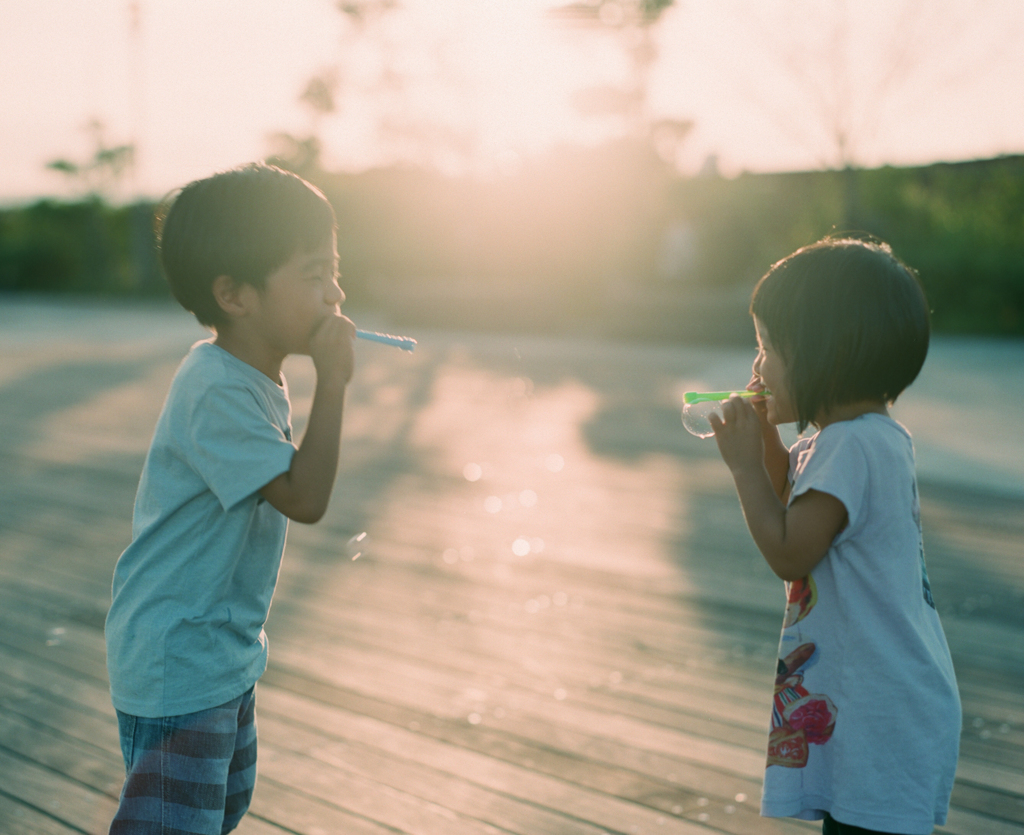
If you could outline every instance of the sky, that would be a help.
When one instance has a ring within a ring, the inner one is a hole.
[[[596,11],[609,25],[571,25],[549,14],[559,0],[401,0],[400,6],[357,27],[328,0],[0,0],[0,203],[81,193],[83,182],[45,167],[56,158],[85,163],[98,146],[135,145],[136,160],[111,197],[157,196],[190,180],[273,153],[277,134],[321,136],[327,168],[350,171],[402,161],[492,176],[563,143],[597,144],[636,125],[614,114],[582,115],[574,104],[586,88],[622,87],[639,67],[635,55],[647,55],[643,125],[662,120],[693,123],[688,133],[666,150],[682,173],[695,173],[713,159],[720,172],[802,170],[842,164],[919,164],[1024,152],[1024,49],[1024,2],[1002,0],[677,0],[641,38],[640,29],[610,25],[625,18],[630,0],[608,0]],[[318,115],[299,98],[314,74],[334,80],[334,112]]]

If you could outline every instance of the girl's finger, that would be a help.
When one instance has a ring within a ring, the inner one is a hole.
[[[743,410],[750,408],[750,404],[746,402],[747,398],[744,398],[737,394],[732,394],[723,406],[723,413],[725,413],[726,406],[730,408],[734,419],[744,412]]]
[[[750,421],[760,422],[754,404],[748,402],[748,398],[743,398],[738,395],[732,395],[727,403],[732,409],[731,415],[726,418],[727,422],[734,423],[739,427],[748,425]],[[723,414],[726,410],[723,406]]]
[[[719,436],[719,430],[723,428],[725,424],[723,420],[716,412],[712,412],[708,417],[709,422],[716,436]]]
[[[734,400],[735,396],[734,396],[722,402],[722,423],[732,423],[735,419],[736,414]],[[717,417],[716,413],[712,413],[713,416]]]

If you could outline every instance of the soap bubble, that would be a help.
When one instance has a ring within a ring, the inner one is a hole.
[[[693,403],[684,403],[682,411],[682,422],[687,431],[700,438],[708,438],[715,434],[708,417],[714,412],[721,418],[723,401],[715,401],[704,401]]]
[[[346,544],[346,553],[353,561],[357,559],[362,555],[367,543],[368,534],[364,531],[350,538]]]

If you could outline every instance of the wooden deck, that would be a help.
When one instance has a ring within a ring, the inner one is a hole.
[[[416,333],[421,346],[412,356],[380,346],[362,345],[344,430],[342,469],[329,515],[317,526],[292,525],[270,624],[271,662],[259,692],[260,773],[255,802],[238,833],[469,835],[500,832],[530,835],[807,833],[820,826],[760,818],[757,811],[783,591],[749,542],[727,472],[711,446],[684,433],[677,415],[678,394],[689,385],[742,383],[749,358],[741,352],[628,346],[590,341]],[[102,630],[114,561],[129,539],[131,507],[143,455],[174,368],[198,331],[180,314],[166,310],[65,309],[0,301],[0,833],[105,833],[124,774],[107,686]],[[1024,498],[946,482],[921,480],[929,571],[956,662],[965,712],[961,760],[947,832],[965,835],[1024,834]],[[312,387],[311,366],[300,357],[287,365],[299,432]],[[346,542],[364,531],[362,554],[354,560]],[[1024,434],[1020,410],[1002,415]]]

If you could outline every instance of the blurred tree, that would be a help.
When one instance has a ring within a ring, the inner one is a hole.
[[[321,128],[323,119],[337,111],[336,94],[338,86],[337,71],[333,68],[326,68],[311,78],[299,98],[300,103],[304,105],[310,116],[309,125],[305,136],[298,136],[285,132],[280,132],[271,136],[274,151],[269,161],[294,171],[308,178],[315,178],[322,167],[321,162],[322,147]]]
[[[567,24],[613,35],[627,59],[628,75],[620,83],[602,84],[580,90],[574,97],[574,105],[580,113],[587,116],[616,118],[621,120],[627,132],[634,137],[652,140],[657,153],[666,161],[674,163],[680,146],[693,127],[692,121],[677,119],[655,119],[650,111],[649,102],[650,75],[657,57],[657,51],[654,41],[654,29],[674,0],[576,0],[554,6],[550,12],[552,17]]]
[[[94,150],[91,157],[80,162],[65,158],[53,160],[45,164],[48,169],[61,173],[78,185],[85,197],[110,198],[114,196],[122,182],[125,175],[129,173],[134,160],[135,144],[108,145],[104,136],[105,126],[101,119],[93,118],[88,122],[86,129],[92,136]]]
[[[337,62],[315,74],[307,83],[299,98],[311,115],[310,125],[305,137],[279,133],[272,138],[276,146],[275,162],[308,174],[322,168],[323,131],[328,118],[339,115],[354,121],[367,120],[381,159],[426,167],[445,167],[444,162],[466,163],[476,149],[472,126],[460,125],[449,116],[446,122],[432,103],[420,107],[411,92],[414,85],[424,86],[434,82],[449,93],[455,92],[459,81],[452,77],[452,68],[447,66],[443,44],[411,39],[398,23],[402,5],[398,0],[339,0],[335,6],[343,18],[342,42]]]
[[[987,11],[1000,0],[896,0],[871,7],[835,0],[826,3],[754,4],[734,0],[736,22],[747,29],[763,58],[748,63],[758,71],[745,77],[742,95],[758,106],[780,130],[818,153],[821,167],[844,171],[844,215],[836,220],[846,226],[857,226],[864,218],[856,188],[859,179],[850,172],[866,164],[872,141],[905,117],[907,109],[978,74],[1002,50],[1017,48],[1020,30],[994,32],[985,22]],[[789,81],[809,119],[792,111],[792,102],[775,83],[781,79],[769,71],[774,67],[782,70],[782,82]]]

